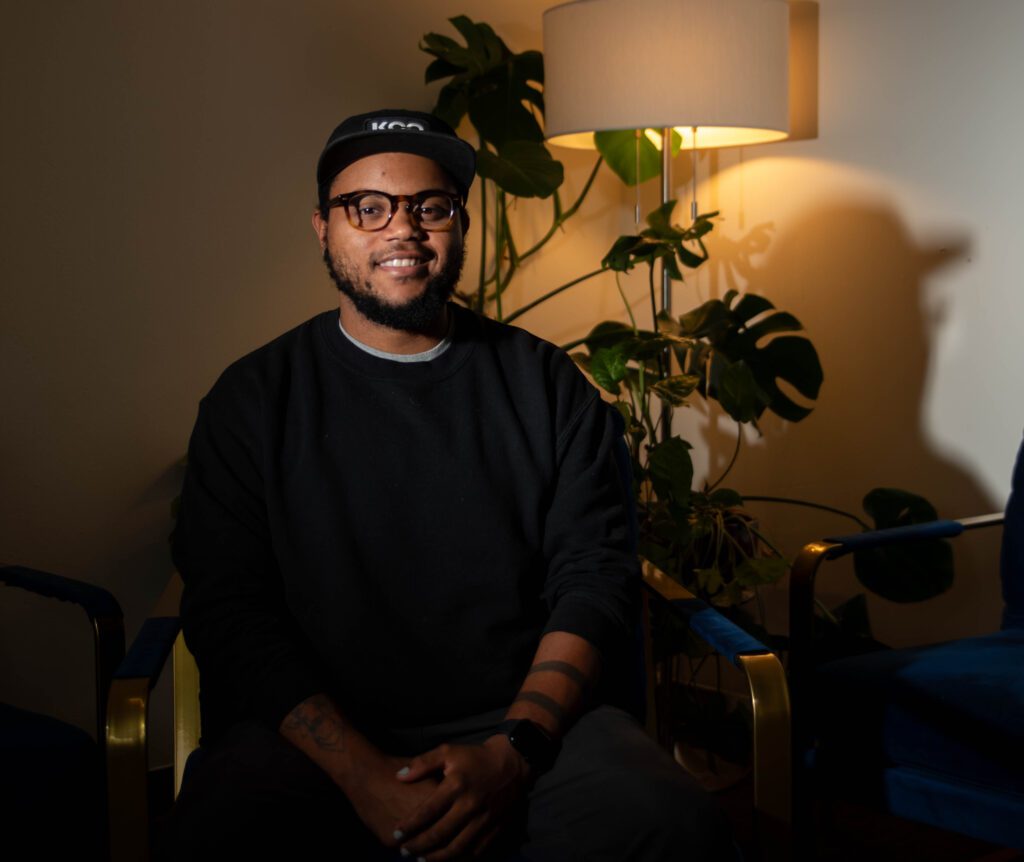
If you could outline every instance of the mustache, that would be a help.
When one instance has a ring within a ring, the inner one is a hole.
[[[414,242],[397,243],[389,247],[387,251],[372,255],[370,259],[371,264],[375,265],[388,260],[403,257],[415,257],[426,261],[433,260],[436,256],[435,252],[424,246]]]

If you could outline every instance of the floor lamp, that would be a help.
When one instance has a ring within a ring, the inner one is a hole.
[[[663,204],[672,197],[670,134],[673,128],[682,136],[682,149],[696,149],[739,146],[782,140],[788,136],[788,50],[789,16],[787,0],[578,0],[549,9],[544,13],[545,97],[546,136],[551,144],[593,149],[593,132],[609,130],[657,130],[662,157],[660,198]],[[662,309],[671,312],[671,281],[662,270]]]

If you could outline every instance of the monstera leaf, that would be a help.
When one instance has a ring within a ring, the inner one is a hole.
[[[801,421],[812,408],[798,404],[779,387],[780,380],[809,400],[817,399],[823,379],[823,372],[815,347],[804,334],[802,325],[793,315],[776,309],[769,300],[754,294],[742,294],[730,289],[721,300],[711,300],[679,318],[678,334],[703,341],[707,348],[679,346],[675,352],[683,370],[702,376],[700,391],[717,400],[738,422],[756,421],[766,408],[791,422]]]
[[[563,183],[563,165],[554,159],[542,144],[531,141],[517,140],[504,144],[497,154],[485,149],[478,150],[477,172],[480,176],[492,180],[501,188],[510,194],[520,197],[548,198]]]
[[[643,130],[597,131],[594,136],[594,142],[605,162],[626,185],[634,186],[660,175],[662,159],[660,150]],[[671,138],[672,155],[677,155],[681,147],[681,136],[673,130]],[[637,172],[638,150],[639,148],[639,176]]]
[[[742,423],[754,423],[771,401],[771,396],[760,387],[749,365],[744,360],[726,365],[718,380],[717,394],[719,402],[725,411],[736,421]]]
[[[890,601],[906,603],[926,600],[945,592],[952,585],[954,577],[952,548],[949,541],[934,539],[904,544],[895,544],[854,552],[854,573],[866,588]],[[937,512],[926,499],[910,492],[891,488],[875,488],[866,495],[863,502],[864,509],[874,522],[876,529],[904,526],[936,520]]]
[[[434,113],[455,128],[467,114],[484,142],[499,151],[511,141],[543,142],[543,133],[536,114],[543,115],[543,57],[537,50],[514,54],[488,24],[474,22],[464,15],[448,19],[465,40],[465,46],[444,34],[428,33],[419,48],[435,58],[425,72],[426,83],[451,78],[441,89]]]

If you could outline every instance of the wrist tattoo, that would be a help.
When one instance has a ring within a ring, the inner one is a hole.
[[[529,702],[539,706],[544,709],[552,715],[560,725],[564,722],[565,715],[565,711],[561,705],[549,696],[536,691],[523,691],[518,694],[514,702]]]
[[[295,708],[284,720],[283,724],[286,729],[303,734],[308,737],[319,747],[326,750],[344,751],[344,737],[343,728],[332,713],[334,706],[325,695],[316,695]]]
[[[527,675],[542,672],[555,672],[560,673],[568,677],[582,689],[586,689],[589,683],[586,677],[580,669],[568,662],[555,660],[550,660],[537,663],[530,668]]]

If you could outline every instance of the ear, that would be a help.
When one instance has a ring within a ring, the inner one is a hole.
[[[327,241],[328,219],[323,217],[319,208],[315,208],[312,214],[312,226],[319,239],[321,250],[326,249]]]
[[[467,235],[470,225],[470,216],[467,209],[463,207],[460,212],[461,226],[463,236]]]

